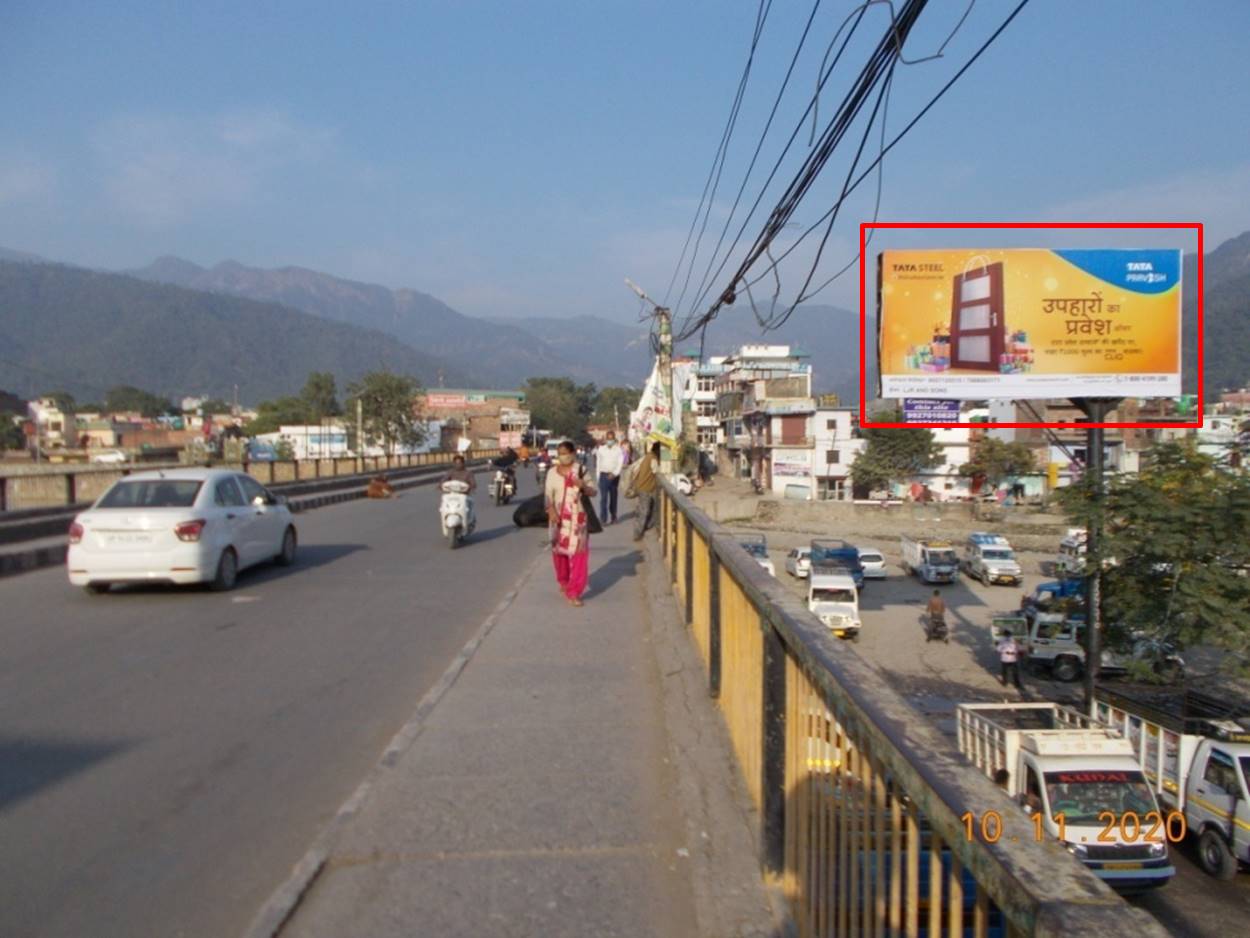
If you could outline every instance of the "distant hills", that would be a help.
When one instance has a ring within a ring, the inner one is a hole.
[[[1242,387],[1250,383],[1250,231],[1225,242],[1205,256],[1203,284],[1205,294],[1204,311],[1204,397],[1214,401],[1221,389]],[[1185,258],[1184,277],[1185,300],[1182,335],[1184,384],[1187,391],[1192,392],[1197,389],[1197,293],[1196,256],[1190,255]]]
[[[640,382],[646,376],[609,358],[597,368],[576,357],[563,355],[540,336],[503,320],[486,321],[461,314],[433,296],[409,289],[392,290],[383,286],[352,281],[300,267],[259,269],[228,260],[207,269],[177,257],[164,257],[145,268],[128,272],[141,279],[277,303],[323,318],[385,332],[413,348],[442,359],[458,370],[478,374],[487,387],[515,387],[531,376],[560,375],[605,386]]]
[[[448,386],[473,386],[481,378],[403,344],[383,332],[335,322],[276,304],[146,282],[130,277],[53,264],[0,261],[0,387],[27,396],[55,389],[68,391],[83,400],[99,399],[107,388],[126,383],[166,396],[195,392],[228,398],[237,383],[241,401],[254,402],[298,391],[311,370],[333,371],[342,387],[370,369],[385,368],[414,375],[430,386],[441,377]]]
[[[236,382],[248,402],[297,391],[309,370],[333,370],[342,385],[369,368],[384,366],[414,374],[429,386],[516,387],[532,376],[568,376],[583,384],[641,386],[653,363],[647,323],[621,323],[590,315],[574,317],[484,318],[466,316],[427,293],[353,281],[300,267],[261,269],[228,260],[209,268],[169,255],[122,276],[51,263],[33,254],[0,248],[0,387],[32,393],[79,380],[87,397],[92,388],[129,383],[160,393],[228,393]],[[762,334],[748,304],[744,300],[720,312],[701,344],[704,355],[726,354],[747,343],[791,344],[809,358],[817,393],[836,392],[847,402],[858,401],[859,353],[857,313],[825,304],[800,307],[780,330]],[[1210,251],[1205,258],[1205,390],[1208,395],[1250,382],[1250,235],[1250,231]],[[1185,257],[1184,370],[1189,391],[1196,386],[1196,256]],[[872,319],[868,339],[869,395],[876,381]],[[699,354],[700,337],[676,341],[676,354]]]

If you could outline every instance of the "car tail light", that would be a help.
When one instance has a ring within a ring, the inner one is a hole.
[[[68,538],[69,544],[77,544],[81,542],[84,534],[84,529],[82,525],[76,521],[70,524]]]
[[[176,526],[174,530],[176,535],[181,541],[188,542],[195,542],[199,540],[203,529],[207,522],[203,519],[198,519],[181,523]]]

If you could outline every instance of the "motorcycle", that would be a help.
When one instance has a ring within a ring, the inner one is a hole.
[[[545,479],[551,465],[551,460],[545,453],[535,460],[535,464],[536,480],[539,488],[541,489],[545,483]]]
[[[939,640],[949,644],[949,635],[944,613],[932,613],[928,616],[925,627],[926,642]]]
[[[507,503],[516,492],[517,484],[515,474],[511,467],[497,468],[492,479],[490,491],[492,498],[496,504],[501,506]]]
[[[474,515],[472,499],[468,496],[469,488],[468,483],[455,480],[450,480],[442,483],[441,487],[442,495],[439,506],[442,535],[447,539],[450,549],[455,549],[475,530],[476,520]]]

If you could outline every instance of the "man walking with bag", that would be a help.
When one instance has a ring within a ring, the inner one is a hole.
[[[638,461],[631,480],[630,491],[637,496],[637,505],[633,535],[635,541],[641,541],[646,530],[652,526],[658,487],[657,477],[660,459],[660,442],[654,442],[649,454],[644,454]]]
[[[598,472],[600,507],[599,514],[604,525],[616,523],[618,512],[618,493],[620,477],[623,467],[623,454],[616,440],[615,432],[610,430],[606,435],[606,442],[596,450],[596,465]]]

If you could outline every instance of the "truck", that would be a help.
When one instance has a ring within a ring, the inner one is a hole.
[[[1250,863],[1250,703],[1225,690],[1217,694],[1177,688],[1119,683],[1096,687],[1091,714],[1099,722],[1123,733],[1132,747],[1139,766],[1167,813],[1176,812],[1184,819],[1183,831],[1197,840],[1199,861],[1207,873],[1219,879],[1232,879],[1240,867]]]
[[[1061,541],[1054,565],[1055,573],[1060,576],[1075,577],[1083,576],[1085,572],[1085,562],[1088,536],[1086,528],[1068,528],[1064,537]]]
[[[815,615],[839,638],[848,638],[857,642],[861,627],[858,603],[858,592],[853,577],[841,568],[823,567],[813,567],[809,576],[808,609]]]
[[[1086,621],[1083,609],[1078,612],[1065,611],[1045,612],[1035,611],[1031,617],[1012,617],[1018,624],[1011,629],[1024,646],[1030,668],[1048,671],[1055,680],[1066,682],[1075,681],[1083,675],[1086,661],[1085,642]],[[1128,651],[1101,650],[1099,673],[1103,676],[1119,675],[1127,672],[1134,661],[1149,665],[1152,671],[1164,680],[1175,681],[1183,678],[1186,665],[1174,644],[1137,631],[1130,633]],[[994,637],[998,638],[998,626],[1006,618],[995,617],[992,626]]]
[[[949,540],[929,539],[914,539],[904,536],[899,539],[902,552],[902,567],[906,572],[918,574],[925,583],[951,583],[956,581],[959,569],[959,560],[954,546]]]
[[[812,539],[810,543],[810,569],[813,574],[821,567],[827,573],[845,573],[853,578],[857,591],[862,591],[864,587],[864,572],[857,547],[843,540],[825,539]]]
[[[1035,821],[1038,831],[1058,840],[1108,886],[1120,892],[1137,892],[1162,887],[1175,875],[1162,823],[1151,833],[1153,817],[1161,817],[1154,792],[1145,777],[1129,741],[1113,728],[1102,726],[1080,712],[1052,703],[964,703],[956,706],[959,750],[976,768],[999,783]]]
[[[963,566],[968,575],[981,581],[986,586],[997,584],[1019,585],[1022,580],[1022,571],[1010,543],[1005,536],[984,532],[973,532],[964,546]]]

